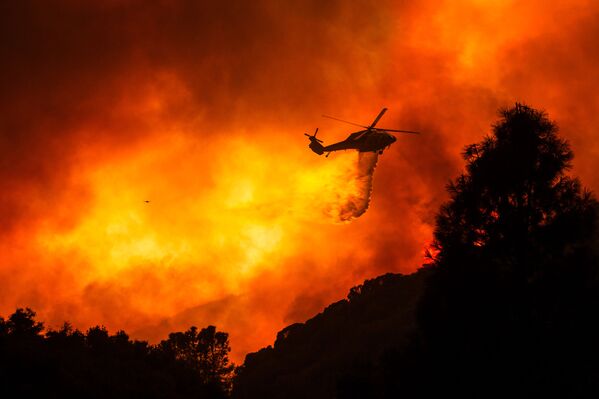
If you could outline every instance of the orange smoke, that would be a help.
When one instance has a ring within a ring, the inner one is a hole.
[[[94,323],[128,331],[138,338],[156,340],[177,329],[213,324],[230,333],[235,359],[272,342],[277,331],[289,323],[306,320],[329,302],[342,298],[351,286],[384,272],[411,272],[420,266],[447,180],[460,171],[460,148],[486,134],[498,108],[520,100],[547,110],[560,126],[576,152],[575,171],[591,189],[599,186],[594,172],[599,146],[592,133],[599,122],[596,42],[599,35],[599,6],[591,1],[528,2],[463,0],[456,2],[332,2],[308,1],[287,6],[268,0],[238,5],[180,0],[158,2],[151,6],[135,1],[89,5],[68,1],[50,6],[43,2],[21,2],[2,6],[0,29],[7,43],[0,47],[0,129],[1,135],[0,260],[0,314],[6,315],[18,306],[31,306],[52,326],[67,319],[83,330]],[[319,117],[323,112],[367,124],[384,105],[390,107],[380,126],[423,131],[421,137],[403,136],[377,161],[376,156],[360,160],[354,152],[333,154],[327,159],[312,154],[303,135],[318,126],[326,144],[346,138],[348,127]]]

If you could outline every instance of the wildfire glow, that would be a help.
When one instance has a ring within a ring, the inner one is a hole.
[[[599,187],[595,172],[599,146],[592,132],[597,123],[597,54],[599,5],[590,1],[525,2],[468,0],[447,2],[358,2],[324,5],[317,1],[286,7],[267,0],[237,10],[217,2],[188,2],[182,0],[146,7],[135,2],[97,6],[62,4],[67,13],[52,15],[41,2],[39,17],[27,19],[26,32],[40,32],[44,39],[19,33],[19,19],[7,11],[3,17],[20,51],[0,54],[7,62],[1,75],[9,77],[0,96],[0,121],[3,189],[0,195],[0,222],[5,226],[0,244],[1,316],[20,306],[32,306],[52,326],[68,320],[83,329],[96,324],[127,331],[135,337],[154,341],[177,329],[212,324],[231,334],[235,361],[242,361],[244,354],[271,343],[277,331],[289,323],[306,320],[363,280],[388,271],[411,272],[420,266],[447,180],[460,170],[460,148],[486,134],[498,108],[520,100],[545,109],[555,118],[577,154],[575,171],[591,189]],[[353,128],[320,118],[322,112],[368,124],[383,106],[390,107],[380,126],[423,131],[420,137],[403,136],[379,159],[373,182],[361,175],[357,152],[343,152],[326,159],[309,151],[304,133],[320,127],[319,136],[328,143],[345,138]],[[357,219],[343,207],[369,190],[374,187],[369,210]],[[89,15],[102,15],[107,25],[81,24]],[[69,26],[78,26],[78,35],[72,35]],[[92,54],[88,43],[99,43]]]

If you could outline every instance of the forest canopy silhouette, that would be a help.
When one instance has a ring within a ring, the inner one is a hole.
[[[30,309],[19,309],[5,320],[0,318],[0,380],[9,393],[99,397],[146,397],[329,398],[361,398],[422,397],[453,394],[468,397],[595,397],[599,392],[599,342],[599,303],[598,202],[569,172],[574,154],[546,113],[520,103],[499,111],[500,118],[482,141],[464,148],[465,171],[447,185],[449,199],[438,212],[428,263],[412,275],[385,274],[351,289],[348,298],[333,304],[305,323],[296,323],[280,331],[274,345],[248,355],[243,365],[235,371],[228,359],[228,335],[211,327],[174,333],[157,345],[131,340],[124,331],[111,335],[100,326],[83,333],[66,324],[61,329],[46,331]]]
[[[19,397],[130,398],[134,397],[153,398],[189,398],[194,397],[223,398],[228,396],[233,366],[228,360],[229,346],[227,333],[217,331],[213,325],[199,331],[195,326],[184,332],[172,333],[157,345],[150,345],[144,341],[131,340],[123,330],[111,335],[104,327],[98,326],[90,328],[84,333],[65,323],[60,329],[44,331],[43,323],[36,321],[34,310],[20,308],[6,319],[0,318],[0,381],[3,397]]]

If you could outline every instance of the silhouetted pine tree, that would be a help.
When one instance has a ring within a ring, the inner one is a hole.
[[[573,155],[568,143],[557,135],[558,129],[545,113],[520,104],[500,112],[502,119],[493,126],[492,136],[465,148],[466,172],[448,185],[450,199],[440,210],[434,235],[434,247],[438,252],[433,266],[434,272],[419,311],[425,351],[431,367],[427,372],[436,376],[440,385],[457,393],[475,395],[482,392],[489,394],[561,395],[568,396],[597,392],[597,367],[591,365],[599,354],[596,337],[599,321],[597,202],[589,192],[582,190],[578,180],[567,175]]]
[[[184,363],[190,368],[196,370],[201,381],[206,384],[221,387],[227,392],[231,389],[230,383],[233,375],[234,365],[229,362],[228,354],[231,351],[228,339],[228,334],[224,332],[218,332],[214,326],[209,326],[198,331],[197,327],[193,326],[185,332],[170,333],[168,339],[161,342],[158,349]]]

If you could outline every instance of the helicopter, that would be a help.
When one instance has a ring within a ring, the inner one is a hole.
[[[366,129],[352,133],[344,140],[327,146],[323,146],[323,141],[315,136],[319,133],[317,127],[313,135],[305,134],[310,140],[309,148],[314,152],[319,155],[327,153],[326,158],[332,152],[342,150],[354,149],[360,152],[374,152],[380,154],[387,148],[396,141],[396,137],[388,132],[415,134],[419,134],[419,132],[406,130],[375,128],[376,125],[388,109],[384,107],[379,114],[369,126],[365,126],[326,115],[321,116],[356,126]]]

